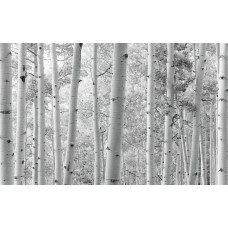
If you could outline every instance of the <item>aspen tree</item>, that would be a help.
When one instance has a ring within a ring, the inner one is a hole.
[[[58,68],[56,50],[56,44],[52,43],[50,46],[51,57],[52,67],[52,86],[53,106],[53,119],[54,139],[54,143],[53,141],[54,146],[55,170],[54,175],[55,179],[54,181],[56,185],[60,184],[61,186],[62,182],[62,178],[63,174],[62,175],[63,170],[62,169],[63,165],[62,161],[61,142],[60,118],[59,97],[59,93],[58,72]]]
[[[216,108],[215,115],[215,126],[216,124],[215,129],[216,129],[215,132],[215,154],[216,158],[215,165],[215,184],[217,184],[217,176],[218,176],[216,171],[217,169],[217,165],[218,149],[218,129],[217,131],[218,127],[218,94],[216,94],[216,99],[215,108]],[[219,60],[220,52],[219,43],[217,43],[216,46],[216,57],[217,73],[217,83],[219,80]]]
[[[33,184],[36,185],[38,184],[38,111],[37,96],[35,96],[33,102],[33,172],[32,177],[33,175]]]
[[[33,100],[33,170],[32,174],[33,184],[36,185],[38,184],[38,98],[36,93]],[[37,62],[37,46],[38,45],[34,44],[34,70],[33,68],[34,76],[35,80],[37,80],[37,67],[38,69]]]
[[[94,174],[94,183],[95,185],[99,185],[101,181],[101,164],[100,139],[99,122],[98,118],[99,112],[98,100],[98,96],[97,87],[98,89],[97,80],[97,44],[93,44],[93,71],[92,69],[93,77],[93,104],[94,108],[93,112],[93,116],[94,136],[94,151],[95,155]]]
[[[184,164],[185,170],[185,178],[188,179],[189,175],[189,162],[187,154],[186,144],[185,137],[185,128],[183,122],[183,110],[181,106],[179,109],[179,121],[180,135],[181,139],[182,155],[184,156],[182,156]]]
[[[13,184],[13,172],[14,168],[13,163],[13,157],[14,155],[12,146],[12,86],[11,63],[11,45],[6,43],[0,43],[0,127],[0,185],[9,185]]]
[[[44,88],[44,58],[44,44],[39,42],[38,47],[38,184],[40,185],[44,185],[45,183],[45,109]]]
[[[107,159],[105,177],[105,185],[115,185],[119,184],[120,178],[121,153],[122,145],[123,121],[123,116],[125,93],[126,76],[127,62],[128,56],[127,49],[128,45],[124,43],[118,43],[114,45],[114,70],[112,79],[111,92],[110,116],[109,123],[108,140],[107,155]]]
[[[218,96],[218,157],[217,166],[218,166],[216,171],[218,175],[218,184],[221,185],[228,184],[228,171],[227,162],[228,164],[227,155],[228,150],[227,137],[227,104],[227,88],[228,66],[228,45],[223,43],[224,44],[220,44],[219,70],[219,76],[218,83],[219,87]]]
[[[191,153],[190,164],[189,175],[189,179],[188,184],[192,185],[196,184],[196,178],[198,174],[198,170],[197,169],[198,165],[199,147],[199,142],[200,122],[201,102],[202,93],[203,81],[204,69],[205,57],[206,45],[205,43],[201,43],[199,49],[199,54],[197,67],[196,78],[196,84],[195,105],[195,109],[193,119],[193,131],[192,138]]]
[[[25,184],[24,183],[24,168],[25,158],[24,154],[25,150],[25,136],[26,132],[25,125],[26,101],[26,79],[27,75],[26,68],[26,43],[22,43],[18,45],[19,49],[18,66],[18,85],[17,106],[17,118],[16,139],[15,160],[15,167],[14,184],[19,185]]]
[[[102,181],[103,185],[105,182],[105,159],[104,155],[105,157],[104,152],[104,131],[101,131],[101,147],[102,161],[102,170],[103,174]]]
[[[175,185],[180,185],[180,179],[181,177],[180,178],[181,171],[180,173],[181,165],[181,152],[180,145],[178,145],[176,159],[176,171],[175,175],[176,173],[175,180]]]
[[[154,119],[155,93],[155,44],[148,44],[148,69],[147,90],[147,113],[146,111],[147,117],[147,136],[146,151],[146,155],[147,181],[147,185],[151,185],[155,184],[155,172],[154,151],[154,146],[155,128]]]
[[[166,185],[172,184],[171,183],[170,173],[171,169],[171,162],[172,142],[172,122],[174,106],[174,45],[172,42],[171,44],[167,44],[167,105],[165,117],[165,122],[164,143],[164,161],[163,180],[163,184]]]
[[[200,131],[200,149],[201,165],[201,182],[203,185],[207,185],[207,176],[206,161],[206,156],[205,152],[206,152],[204,148],[203,132],[204,125],[202,120],[202,125]]]
[[[68,134],[67,149],[65,158],[64,169],[64,182],[63,180],[64,185],[70,185],[72,182],[72,177],[74,165],[74,157],[76,138],[77,117],[77,113],[78,109],[77,110],[78,96],[78,88],[80,80],[81,58],[81,52],[83,44],[81,43],[76,43],[78,44],[74,44],[73,55],[73,69],[71,81],[70,98],[70,104],[68,128]]]
[[[213,119],[212,121],[213,113],[213,104],[211,101],[210,108],[210,185],[213,185],[213,175],[214,177],[213,168],[213,128],[212,130],[213,126]]]

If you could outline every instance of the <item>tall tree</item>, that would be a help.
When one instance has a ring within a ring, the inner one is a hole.
[[[218,97],[218,160],[217,162],[218,166],[216,171],[218,175],[218,184],[221,185],[228,184],[228,180],[227,176],[228,168],[227,150],[228,146],[227,139],[227,107],[227,93],[228,65],[228,44],[224,43],[223,42],[220,46],[219,68],[219,77],[218,82],[219,86]]]
[[[11,63],[11,45],[6,43],[0,43],[0,127],[0,184],[4,185],[8,185],[13,184],[13,157],[14,155],[12,145],[13,144],[12,140],[12,86]]]
[[[54,181],[56,185],[61,184],[62,184],[62,175],[63,177],[62,170],[63,165],[62,162],[61,141],[60,119],[59,96],[59,92],[58,73],[57,57],[56,52],[56,44],[52,43],[50,46],[51,57],[52,67],[52,81],[53,111],[53,121],[54,135],[54,139],[55,167],[55,181]]]
[[[167,185],[171,184],[170,171],[171,173],[171,162],[172,142],[172,122],[174,107],[174,45],[175,44],[171,43],[167,45],[167,105],[165,117],[164,148],[164,161],[163,180],[163,184]]]
[[[94,135],[94,151],[95,155],[94,174],[94,183],[95,185],[99,185],[101,181],[101,160],[100,141],[99,121],[98,118],[99,112],[98,99],[98,95],[97,88],[98,90],[97,79],[97,48],[98,48],[97,44],[93,44],[93,67],[92,71],[93,75],[93,107],[94,105],[93,115]]]
[[[83,44],[81,43],[76,43],[78,44],[74,44],[73,57],[73,69],[71,81],[70,98],[70,104],[68,128],[68,137],[67,148],[64,167],[64,185],[70,185],[72,182],[72,177],[74,165],[74,154],[75,150],[76,134],[77,118],[77,114],[78,108],[77,110],[78,96],[78,88],[80,80],[81,58],[81,52]]]
[[[203,84],[204,66],[206,59],[205,61],[206,44],[202,42],[199,46],[199,52],[197,68],[196,77],[196,83],[195,104],[195,109],[193,119],[193,131],[191,149],[190,167],[189,172],[189,179],[188,183],[192,185],[196,184],[196,178],[198,174],[198,168],[197,170],[198,165],[199,147],[199,142],[200,126],[201,126],[200,122],[201,104],[202,92]]]
[[[38,184],[38,98],[37,93],[36,91],[34,96],[33,103],[33,175],[32,173],[33,184],[36,185]],[[37,63],[37,44],[34,44],[34,62],[33,66],[34,78],[35,86],[36,84],[37,79],[38,71],[37,73],[38,68]],[[37,86],[36,89],[37,91]]]
[[[114,70],[112,80],[111,93],[110,117],[109,122],[108,141],[107,152],[107,159],[105,177],[105,185],[115,185],[119,184],[120,178],[121,153],[122,147],[123,122],[123,116],[125,93],[126,76],[128,53],[128,45],[125,43],[118,43],[114,45]]]
[[[40,185],[44,185],[45,183],[45,109],[44,88],[44,44],[39,42],[38,47],[38,184]]]
[[[155,184],[155,171],[154,152],[154,148],[155,128],[154,120],[155,104],[155,44],[148,44],[148,69],[147,90],[147,113],[146,111],[147,117],[147,136],[146,153],[146,157],[147,179],[147,183],[148,185]]]
[[[16,139],[15,160],[15,167],[14,184],[20,185],[24,183],[24,178],[25,172],[24,167],[25,159],[24,155],[25,147],[25,138],[26,130],[25,126],[26,100],[26,79],[27,75],[26,68],[26,43],[22,43],[18,45],[19,47],[18,69],[18,85],[17,106],[17,118]]]

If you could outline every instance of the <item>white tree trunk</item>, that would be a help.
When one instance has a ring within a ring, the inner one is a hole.
[[[219,69],[219,78],[218,82],[219,86],[218,97],[218,160],[217,162],[218,166],[216,171],[218,174],[218,184],[221,185],[228,184],[228,166],[227,151],[228,147],[227,142],[227,92],[228,64],[228,45],[226,44],[220,44],[220,48]]]
[[[213,126],[213,118],[212,120],[213,114],[213,104],[211,101],[210,108],[210,129],[209,127],[210,131],[210,185],[213,185],[213,175],[214,177],[213,169],[214,171],[213,167],[214,169],[213,164],[213,128],[212,130]]]
[[[36,185],[38,184],[38,97],[36,93],[33,100],[33,172],[32,174],[33,184]],[[37,46],[38,45],[34,44],[34,70],[33,68],[34,76],[35,80],[37,80],[37,74],[38,76],[37,67],[38,69],[37,62]]]
[[[196,178],[198,174],[198,170],[197,169],[198,165],[199,147],[199,140],[200,128],[201,124],[200,123],[201,103],[202,92],[203,84],[204,67],[205,59],[206,45],[205,43],[201,43],[199,49],[199,56],[197,68],[196,83],[195,105],[196,110],[195,110],[193,118],[193,133],[192,137],[191,154],[190,164],[189,175],[189,179],[188,184],[192,185],[196,184]]]
[[[26,43],[22,43],[18,45],[19,47],[18,68],[18,81],[17,108],[17,118],[16,139],[15,160],[15,167],[14,184],[19,185],[25,184],[24,183],[24,176],[25,172],[24,168],[25,158],[24,154],[25,148],[25,142],[26,128],[25,124],[26,102],[26,79],[27,75],[26,68]]]
[[[155,45],[153,44],[148,44],[148,69],[147,90],[147,113],[146,111],[147,117],[147,133],[146,154],[146,158],[147,178],[147,185],[151,185],[155,184],[155,172],[154,151],[154,145],[155,131],[154,116],[155,96]]]
[[[44,185],[45,183],[45,108],[44,89],[44,64],[43,60],[44,56],[44,44],[39,42],[38,47],[38,184],[40,185]]]
[[[70,97],[70,104],[68,128],[68,137],[67,148],[64,166],[64,185],[70,185],[72,182],[72,177],[74,166],[74,156],[75,150],[76,136],[77,118],[77,114],[78,108],[77,110],[78,92],[78,88],[80,80],[81,57],[82,44],[83,43],[76,43],[78,44],[74,44],[73,57],[73,69],[71,82]]]
[[[11,63],[11,48],[10,44],[2,43],[0,45],[0,127],[0,185],[8,185],[13,184],[13,159],[14,153],[13,155],[12,130],[12,86]]]
[[[185,137],[186,133],[185,132],[185,127],[183,123],[183,109],[181,108],[179,108],[179,123],[180,131],[181,141],[182,153],[182,157],[184,162],[185,174],[185,179],[188,180],[189,174],[189,162],[187,154],[186,142]]]
[[[37,96],[35,96],[33,102],[33,176],[33,184],[36,185],[38,184],[38,111]]]
[[[205,151],[206,153],[204,146],[203,134],[204,130],[203,132],[204,125],[202,120],[202,126],[200,130],[200,149],[201,165],[201,182],[203,185],[207,185],[207,176],[206,161],[206,156]]]
[[[97,44],[93,44],[93,88],[93,104],[94,108],[93,112],[93,116],[94,136],[94,152],[95,156],[94,173],[94,184],[96,185],[100,185],[101,179],[101,160],[100,141],[100,137],[99,122],[98,118],[99,112],[98,99],[98,95],[97,88],[98,90],[97,75]]]
[[[59,98],[59,93],[58,72],[58,68],[56,50],[56,44],[52,43],[50,46],[51,57],[52,67],[52,86],[53,106],[53,119],[54,139],[54,145],[55,163],[54,161],[55,167],[55,171],[54,173],[55,181],[54,181],[56,185],[60,185],[62,184],[63,168],[62,158],[61,141],[60,117]]]
[[[171,166],[172,160],[171,162],[172,142],[172,120],[174,108],[174,45],[172,42],[171,44],[167,44],[167,106],[165,118],[165,122],[164,143],[164,160],[163,181],[162,181],[164,185],[168,185],[171,184],[170,171],[171,173]]]
[[[105,185],[115,185],[119,184],[120,176],[121,154],[123,126],[123,116],[125,93],[126,76],[127,62],[128,57],[127,50],[128,45],[124,43],[117,43],[114,47],[114,71],[112,79],[111,94],[110,116],[108,137],[107,158],[105,177]]]

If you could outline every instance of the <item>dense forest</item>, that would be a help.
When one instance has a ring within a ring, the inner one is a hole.
[[[228,93],[228,45],[213,43],[114,43],[17,43],[0,43],[0,184],[7,185],[144,185],[228,185],[228,162],[227,158],[228,142]]]

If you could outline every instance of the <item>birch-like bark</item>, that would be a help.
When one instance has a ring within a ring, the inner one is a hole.
[[[62,184],[63,172],[62,154],[61,145],[61,138],[60,117],[59,96],[58,70],[57,58],[56,51],[56,44],[52,43],[50,46],[51,57],[52,67],[52,86],[53,106],[53,119],[54,139],[54,158],[55,158],[54,162],[55,166],[55,170],[54,175],[55,181],[54,181],[56,185],[60,185]]]
[[[167,105],[165,118],[165,122],[164,143],[164,160],[163,181],[162,181],[164,185],[168,185],[171,184],[171,173],[170,175],[171,170],[171,166],[172,160],[171,162],[172,142],[172,120],[174,108],[174,45],[172,42],[171,44],[167,44]]]
[[[73,69],[71,81],[70,98],[70,104],[68,128],[68,137],[67,148],[64,166],[64,179],[63,181],[64,185],[70,185],[72,182],[72,177],[74,166],[74,156],[75,150],[76,136],[77,118],[77,114],[78,108],[77,110],[78,96],[78,88],[80,80],[81,58],[81,52],[83,44],[81,43],[76,43],[75,45],[74,43],[73,56]]]
[[[180,184],[181,180],[180,182],[181,176],[181,170],[180,172],[181,168],[181,147],[180,149],[181,145],[180,143],[177,147],[178,147],[177,149],[176,162],[176,166],[175,185],[180,185]]]
[[[38,47],[38,184],[40,185],[44,185],[45,183],[45,110],[44,89],[44,44],[39,42]]]
[[[219,86],[218,97],[218,160],[217,162],[218,166],[216,171],[218,175],[218,183],[219,185],[223,185],[228,184],[228,161],[227,156],[228,152],[227,135],[228,137],[227,130],[227,92],[228,64],[228,44],[220,44],[219,70],[219,78],[218,82]]]
[[[14,155],[12,145],[13,147],[12,136],[12,86],[11,63],[11,45],[6,43],[0,43],[0,127],[0,185],[9,185],[13,184],[13,172],[14,174],[13,157]]]
[[[112,79],[111,92],[110,116],[109,123],[108,140],[107,155],[107,159],[105,177],[105,185],[115,185],[119,184],[120,178],[121,153],[122,145],[123,121],[125,93],[126,75],[128,54],[127,49],[128,45],[124,43],[118,43],[114,45],[114,71]]]
[[[189,162],[187,154],[186,142],[185,137],[186,133],[185,132],[185,128],[183,122],[183,109],[181,108],[179,108],[179,119],[180,135],[181,139],[182,153],[182,157],[184,162],[185,174],[185,179],[188,180],[189,174]]]
[[[216,94],[216,102],[215,107],[216,105],[215,109],[216,107],[215,116],[215,126],[216,124],[215,129],[216,129],[215,132],[215,155],[216,159],[214,160],[216,160],[215,165],[215,184],[217,184],[218,174],[216,171],[217,169],[217,165],[218,149],[218,129],[217,131],[218,127],[218,94]],[[216,57],[217,73],[217,81],[219,81],[219,62],[220,50],[219,43],[217,43],[216,46]]]
[[[15,165],[14,184],[16,185],[20,185],[24,184],[25,157],[24,155],[25,149],[25,141],[26,129],[25,124],[26,102],[26,79],[27,75],[26,68],[26,43],[22,43],[18,45],[19,52],[18,63],[18,87],[17,92],[18,90],[17,99],[17,120],[16,135],[16,139],[15,160]]]
[[[147,90],[147,113],[146,111],[147,117],[147,133],[146,154],[146,158],[147,178],[147,185],[154,185],[155,183],[155,171],[154,150],[154,146],[155,130],[154,117],[155,97],[155,44],[148,44],[148,69]]]
[[[33,184],[36,185],[38,184],[38,97],[36,93],[33,100],[33,170],[32,174]],[[35,80],[37,80],[38,71],[37,60],[37,46],[38,45],[34,44],[34,70],[33,68],[34,76]]]
[[[210,108],[210,185],[213,185],[213,175],[214,177],[213,168],[213,128],[212,130],[213,126],[213,119],[212,121],[213,113],[213,104],[211,101]]]
[[[101,181],[101,160],[100,143],[100,139],[99,122],[98,118],[99,112],[98,99],[98,95],[97,88],[98,90],[97,75],[97,44],[93,44],[93,67],[92,71],[93,77],[93,105],[94,109],[93,116],[94,136],[94,152],[95,156],[94,173],[94,184],[96,185],[100,185]]]
[[[191,153],[190,164],[189,175],[189,179],[188,184],[192,185],[196,184],[196,178],[198,174],[198,170],[197,169],[198,165],[199,147],[199,136],[201,123],[200,125],[201,102],[202,92],[203,83],[204,67],[205,59],[206,45],[205,43],[201,43],[199,49],[199,53],[196,76],[196,84],[195,105],[195,109],[193,119],[193,133],[192,138]]]
[[[204,146],[203,133],[204,125],[202,120],[202,125],[200,131],[200,149],[201,165],[201,181],[202,185],[207,185],[207,176],[206,161],[206,156],[205,151],[206,153]]]
[[[102,181],[103,185],[105,182],[105,162],[104,147],[104,133],[102,130],[101,135],[101,148],[102,162],[102,170],[103,174]]]
[[[38,184],[38,107],[37,96],[35,96],[33,102],[33,175],[32,173],[33,179],[33,184],[36,185]]]

